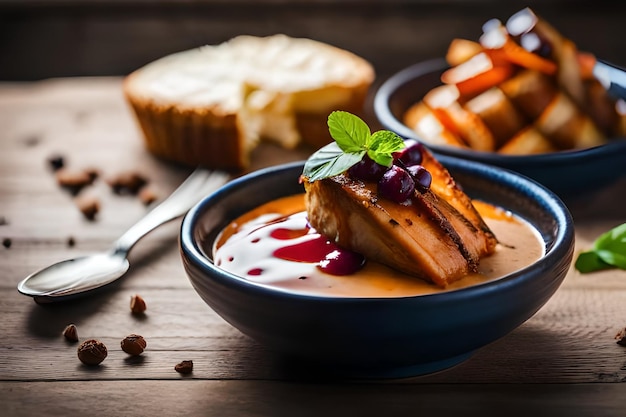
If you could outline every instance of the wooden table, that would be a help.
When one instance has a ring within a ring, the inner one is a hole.
[[[10,239],[10,248],[0,247],[0,414],[13,416],[50,415],[135,415],[139,416],[202,415],[238,416],[409,415],[420,413],[444,415],[486,414],[491,415],[626,415],[626,348],[617,344],[613,336],[626,325],[626,272],[613,270],[583,276],[571,270],[561,288],[546,306],[514,332],[477,352],[470,360],[452,369],[434,375],[391,381],[316,381],[283,366],[279,358],[229,326],[197,296],[184,273],[178,253],[177,234],[180,221],[174,221],[150,234],[133,249],[129,275],[102,293],[63,304],[38,305],[15,289],[18,282],[31,272],[59,260],[105,248],[147,211],[137,197],[114,195],[105,180],[122,171],[135,170],[147,177],[158,194],[165,197],[192,170],[155,159],[144,151],[140,134],[122,97],[119,78],[88,78],[0,84],[0,219],[0,240]],[[601,232],[626,221],[626,181],[620,180],[609,189],[569,205],[576,222],[577,249],[587,248]],[[79,212],[72,196],[57,185],[47,159],[54,155],[63,155],[68,168],[96,168],[101,176],[84,193],[91,193],[101,200],[101,210],[94,221],[87,221]],[[99,367],[85,367],[77,360],[76,345],[69,343],[60,335],[68,323],[76,323],[80,339],[95,338],[107,344],[109,355]],[[143,355],[133,360],[120,349],[120,340],[130,333],[142,334],[149,344]],[[255,154],[255,167],[303,157],[266,147]],[[131,315],[128,302],[134,293],[144,297],[148,308],[144,316]],[[174,365],[183,360],[193,360],[194,371],[186,377],[174,371]]]

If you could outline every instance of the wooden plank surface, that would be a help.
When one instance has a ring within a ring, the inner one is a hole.
[[[555,296],[535,316],[511,334],[477,352],[469,361],[443,373],[395,381],[366,382],[334,381],[329,386],[320,382],[321,376],[283,360],[229,326],[197,297],[184,273],[177,248],[178,220],[160,228],[141,241],[131,253],[131,271],[124,279],[92,297],[60,305],[39,305],[16,291],[16,284],[26,275],[57,260],[104,249],[147,210],[135,197],[114,195],[102,179],[122,170],[134,169],[148,177],[162,196],[168,194],[191,170],[155,159],[144,151],[138,130],[121,94],[120,78],[56,79],[35,83],[0,83],[0,215],[7,223],[0,226],[0,239],[11,238],[11,248],[0,248],[0,403],[6,404],[9,415],[29,415],[44,404],[50,404],[50,416],[88,410],[94,395],[102,413],[138,406],[140,415],[175,414],[177,398],[185,398],[184,415],[195,415],[211,409],[225,410],[224,415],[313,415],[322,410],[345,411],[355,407],[365,415],[380,415],[384,403],[392,412],[422,404],[423,410],[431,410],[446,400],[451,412],[479,406],[484,398],[493,398],[495,406],[510,406],[527,411],[541,404],[560,410],[592,411],[593,407],[610,415],[625,403],[626,348],[615,343],[614,336],[626,323],[626,271],[607,271],[583,276],[572,270]],[[570,204],[576,223],[577,249],[587,248],[600,233],[626,220],[626,179],[607,189]],[[72,197],[55,183],[47,158],[62,153],[70,167],[95,167],[102,176],[90,190],[102,200],[102,211],[94,222],[86,221],[77,210]],[[96,369],[84,367],[76,358],[76,345],[65,342],[60,333],[68,323],[76,323],[81,340],[94,337],[103,341],[110,351],[106,360]],[[120,350],[120,340],[129,333],[142,333],[149,345],[140,359],[130,359]],[[254,156],[254,168],[305,157],[266,146]],[[143,318],[130,314],[129,297],[137,293],[144,297],[149,307]],[[174,364],[189,359],[194,361],[194,373],[186,378],[173,371]],[[74,246],[67,245],[70,235],[76,241]],[[332,401],[339,401],[338,408],[331,408]]]
[[[446,384],[421,385],[377,384],[313,384],[255,381],[138,381],[127,382],[97,381],[88,383],[94,390],[85,391],[85,383],[81,381],[55,384],[32,382],[16,384],[0,383],[0,390],[11,390],[11,396],[3,405],[3,410],[14,416],[28,417],[39,414],[52,416],[85,415],[86,409],[91,416],[131,415],[139,417],[150,416],[198,416],[205,415],[230,416],[317,417],[321,415],[342,417],[347,415],[364,417],[430,415],[447,416],[464,416],[505,415],[510,417],[545,416],[623,416],[626,384],[588,384],[572,385],[550,384],[521,385],[511,384],[486,385]],[[50,403],[59,404],[51,409]]]

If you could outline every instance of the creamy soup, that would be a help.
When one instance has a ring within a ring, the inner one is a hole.
[[[495,254],[481,259],[478,273],[468,275],[444,289],[368,259],[357,272],[346,275],[327,274],[320,266],[317,254],[320,240],[324,240],[329,245],[333,244],[308,227],[305,209],[304,194],[274,200],[241,216],[226,227],[216,241],[213,250],[215,264],[223,269],[257,283],[297,293],[330,296],[355,297],[400,297],[427,294],[457,289],[500,278],[531,264],[543,256],[545,248],[538,231],[527,222],[511,213],[476,200],[475,206],[499,240]]]

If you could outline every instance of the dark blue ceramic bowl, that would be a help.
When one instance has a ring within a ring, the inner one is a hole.
[[[618,138],[605,145],[582,150],[563,151],[538,155],[516,156],[477,151],[455,147],[425,143],[437,156],[446,155],[480,162],[513,170],[536,180],[549,188],[565,200],[572,200],[578,196],[589,197],[590,193],[599,190],[612,183],[620,177],[626,174],[626,139]],[[410,106],[421,100],[428,91],[441,84],[440,77],[442,72],[448,68],[444,59],[436,59],[418,63],[399,72],[387,79],[376,92],[374,99],[374,109],[376,117],[384,128],[395,132],[405,138],[422,140],[416,133],[402,122],[402,116]]]
[[[288,357],[342,377],[355,378],[391,378],[413,376],[442,370],[468,359],[474,351],[504,336],[534,315],[555,292],[567,273],[573,255],[574,233],[571,216],[561,200],[542,186],[512,172],[469,161],[441,156],[441,160],[469,195],[505,208],[526,219],[537,228],[544,240],[547,250],[545,256],[531,266],[492,282],[449,292],[402,298],[337,298],[301,295],[268,288],[227,272],[214,265],[210,250],[216,236],[231,220],[263,203],[280,197],[304,192],[298,180],[304,164],[294,163],[265,169],[234,180],[196,205],[183,219],[180,238],[183,264],[194,288],[210,307],[234,327],[267,347]]]

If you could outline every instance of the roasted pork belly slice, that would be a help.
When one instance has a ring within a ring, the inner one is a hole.
[[[474,206],[469,196],[463,192],[449,172],[427,149],[423,149],[422,154],[423,158],[422,165],[431,173],[432,179],[430,190],[458,211],[460,215],[472,224],[474,228],[478,231],[479,237],[486,244],[486,253],[492,253],[495,249],[497,243],[497,239]]]
[[[476,270],[480,258],[494,252],[496,240],[482,220],[467,217],[454,206],[459,205],[466,211],[471,211],[464,207],[465,200],[458,199],[451,204],[436,193],[429,190],[424,192],[417,191],[406,203],[400,204],[377,196],[376,184],[353,179],[344,174],[313,182],[304,181],[309,222],[316,230],[333,240],[339,245],[361,253],[367,257],[401,271],[444,287]]]

